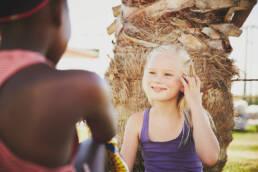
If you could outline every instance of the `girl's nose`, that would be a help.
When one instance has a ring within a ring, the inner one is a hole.
[[[160,75],[157,75],[153,77],[153,82],[160,83],[162,79]]]

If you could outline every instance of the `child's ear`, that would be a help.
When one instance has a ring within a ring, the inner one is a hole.
[[[58,27],[62,25],[62,20],[64,9],[63,0],[54,0],[53,5],[52,3],[50,7],[51,9],[51,15],[53,24]]]
[[[180,92],[184,93],[184,87],[182,85],[180,88]]]

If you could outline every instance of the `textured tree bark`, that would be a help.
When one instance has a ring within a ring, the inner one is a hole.
[[[113,103],[117,112],[118,124],[118,141],[120,146],[122,142],[125,125],[129,116],[134,113],[145,109],[149,105],[141,87],[141,80],[146,57],[152,49],[162,44],[178,44],[184,47],[188,52],[193,60],[196,72],[202,81],[203,99],[203,105],[211,114],[217,129],[216,134],[220,144],[221,150],[218,163],[212,167],[205,167],[205,171],[210,171],[215,172],[222,171],[227,159],[226,149],[232,140],[233,116],[233,108],[232,95],[230,94],[232,77],[239,73],[229,56],[232,50],[228,37],[233,36],[238,37],[242,32],[239,28],[243,23],[251,11],[257,0],[122,0],[122,5],[112,9],[117,17],[114,25],[108,29],[109,34],[115,32],[116,40],[114,44],[114,56],[106,73],[106,77],[109,81],[113,94]],[[142,161],[139,154],[135,167],[135,171],[144,171]]]

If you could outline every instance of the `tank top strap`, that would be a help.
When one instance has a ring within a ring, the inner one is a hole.
[[[142,127],[140,138],[141,143],[142,142],[149,141],[148,133],[149,123],[149,115],[150,107],[146,109],[144,113],[144,117]]]
[[[16,73],[24,68],[28,67],[28,66],[40,63],[48,64],[50,66],[54,66],[51,62],[47,60],[44,56],[39,53],[30,51],[18,50],[7,50],[3,51],[0,51],[0,87],[11,77]]]

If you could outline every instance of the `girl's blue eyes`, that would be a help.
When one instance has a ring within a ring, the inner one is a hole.
[[[173,74],[169,73],[165,73],[164,76],[173,76]],[[153,75],[157,73],[154,72],[149,72],[149,74]]]
[[[165,76],[171,76],[173,75],[169,73],[165,73]]]

